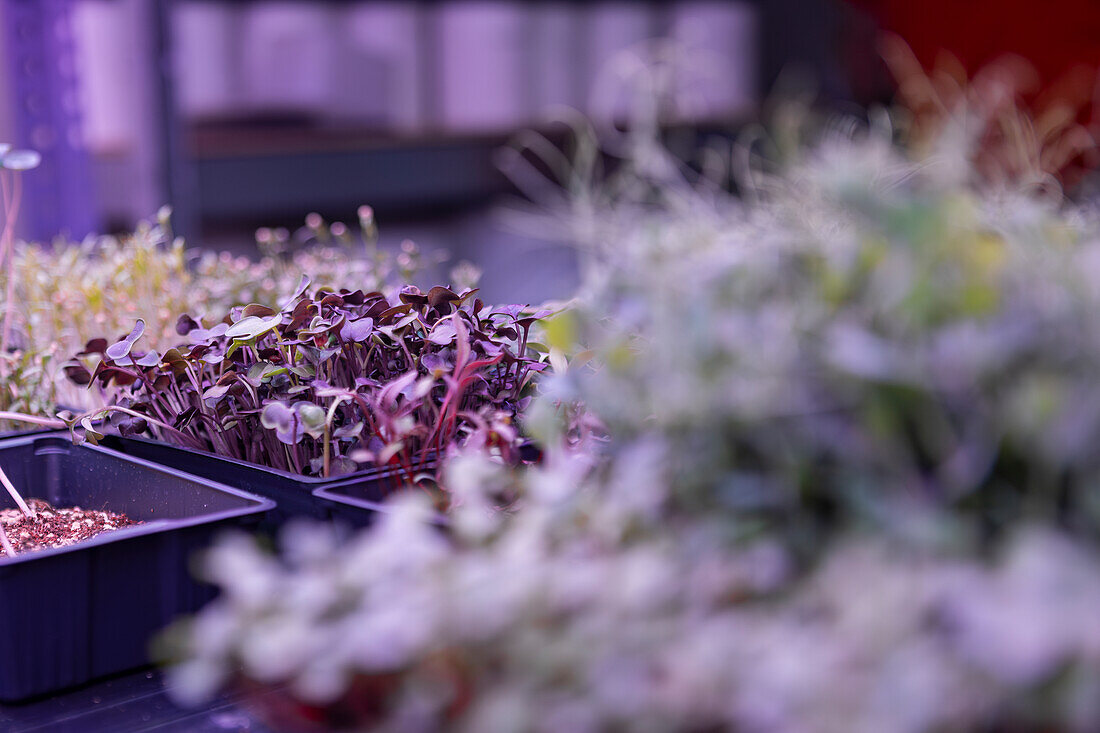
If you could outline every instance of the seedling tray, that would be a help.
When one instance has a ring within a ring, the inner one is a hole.
[[[185,448],[160,441],[129,437],[107,436],[101,444],[130,456],[150,461],[198,476],[213,480],[274,500],[278,507],[265,518],[264,530],[275,531],[288,519],[296,516],[325,520],[331,518],[332,504],[314,495],[316,490],[333,486],[354,486],[360,488],[360,494],[374,501],[381,501],[386,490],[382,478],[392,475],[391,470],[373,468],[329,478],[304,476],[202,451]]]
[[[254,528],[275,503],[214,482],[102,447],[74,446],[68,438],[50,434],[0,440],[0,463],[26,499],[41,498],[56,506],[77,506],[122,512],[145,523],[106,533],[75,545],[0,558],[0,701],[13,702],[56,691],[147,664],[149,639],[177,616],[197,610],[214,595],[213,589],[192,579],[188,563],[194,551],[208,545],[215,534],[229,527]],[[0,499],[0,508],[15,505],[5,493]]]

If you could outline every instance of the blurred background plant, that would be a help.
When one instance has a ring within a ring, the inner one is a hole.
[[[515,469],[473,451],[450,461],[443,478],[454,499],[447,529],[429,523],[432,508],[417,495],[398,496],[376,525],[344,545],[316,526],[288,528],[278,559],[244,537],[229,537],[210,552],[201,567],[224,595],[169,638],[175,694],[192,703],[225,686],[288,686],[295,701],[266,712],[286,727],[311,721],[381,730],[694,730],[853,731],[1094,730],[1100,721],[1100,644],[1091,610],[1100,598],[1100,514],[1096,494],[1100,404],[1093,377],[1100,358],[1100,220],[1024,170],[993,177],[973,172],[975,138],[945,135],[930,148],[898,146],[892,117],[882,112],[821,126],[782,107],[779,124],[729,153],[704,149],[692,167],[664,148],[644,115],[606,146],[579,126],[573,157],[555,154],[545,170],[566,175],[535,226],[557,220],[586,249],[586,281],[573,307],[545,324],[554,372],[521,420],[547,449],[543,464]],[[610,437],[595,441],[593,422]],[[732,177],[740,195],[723,192]]]
[[[968,76],[967,69],[952,55],[942,53],[935,67],[926,71],[905,40],[889,33],[881,41],[883,57],[897,83],[898,97],[905,112],[898,120],[905,128],[911,149],[921,157],[957,153],[959,136],[968,138],[972,174],[997,185],[1011,182],[1049,189],[1056,197],[1065,185],[1075,185],[1100,159],[1094,136],[1085,122],[1095,109],[1094,81],[1088,74],[1072,73],[1043,89],[1037,71],[1022,57],[1009,55],[997,59]],[[1022,100],[1025,96],[1033,98],[1026,107]]]
[[[194,285],[197,289],[192,309],[176,311],[212,317],[222,309],[226,314],[231,306],[253,303],[282,303],[294,292],[303,273],[318,288],[378,291],[394,298],[398,289],[407,284],[416,284],[424,272],[445,263],[448,253],[438,250],[425,254],[413,240],[403,240],[395,251],[381,248],[378,243],[378,229],[372,208],[364,205],[357,210],[358,232],[342,222],[327,222],[319,214],[311,213],[303,226],[293,232],[283,228],[260,228],[256,233],[256,244],[260,257],[254,260],[227,252],[200,252],[193,261]],[[481,271],[471,263],[460,260],[450,272],[453,286],[461,289],[477,287]]]

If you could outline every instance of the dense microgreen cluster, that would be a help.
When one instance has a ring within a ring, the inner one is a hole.
[[[292,472],[328,476],[350,472],[363,465],[397,465],[410,472],[458,442],[475,441],[513,457],[519,441],[512,419],[524,404],[533,377],[545,367],[528,338],[532,325],[545,313],[532,313],[520,306],[488,307],[470,290],[457,293],[446,287],[433,287],[427,292],[406,285],[394,303],[381,292],[319,289],[307,295],[309,281],[304,277],[295,293],[281,310],[258,304],[236,308],[221,322],[207,324],[183,314],[176,327],[185,343],[162,352],[137,350],[144,325],[140,320],[129,335],[110,345],[103,338],[90,342],[82,356],[99,356],[94,370],[78,358],[66,367],[73,381],[119,387],[119,405],[155,419],[159,425],[122,412],[115,415],[116,427],[124,434],[141,433],[150,427],[159,437],[180,444]]]

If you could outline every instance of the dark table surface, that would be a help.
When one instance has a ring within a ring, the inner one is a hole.
[[[239,696],[225,695],[198,709],[184,709],[177,706],[167,694],[161,674],[152,670],[146,670],[94,683],[73,691],[19,705],[0,705],[0,731],[7,733],[137,733],[147,731],[169,732],[218,733],[245,731],[249,733],[272,733],[271,729],[262,724],[241,705]]]

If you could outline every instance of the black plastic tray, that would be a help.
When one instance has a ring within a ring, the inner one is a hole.
[[[291,517],[304,517],[325,520],[332,518],[332,504],[314,495],[316,490],[334,486],[358,486],[363,495],[374,501],[380,501],[385,493],[384,480],[392,475],[392,470],[373,468],[329,478],[304,476],[215,454],[142,438],[109,436],[104,438],[101,444],[125,454],[174,468],[194,475],[213,480],[274,500],[278,507],[266,517],[263,529],[270,531],[276,530]]]
[[[313,489],[312,495],[324,509],[332,520],[344,523],[354,528],[369,526],[375,519],[378,513],[387,511],[383,501],[384,497],[377,483],[354,481],[346,484],[339,484]]]
[[[101,447],[73,445],[67,436],[47,435],[0,440],[0,463],[25,498],[40,498],[58,506],[111,509],[141,520],[143,524],[103,534],[76,545],[0,558],[0,700],[11,702],[37,696],[147,664],[149,639],[177,616],[196,610],[214,595],[214,589],[193,580],[188,563],[194,551],[207,545],[215,533],[232,526],[254,527],[275,503],[228,487]],[[0,498],[2,508],[15,505],[5,492]]]
[[[394,472],[376,471],[373,482],[361,478],[357,480],[331,484],[313,490],[313,495],[326,509],[333,520],[358,528],[367,526],[377,519],[378,514],[387,512],[390,508],[383,502],[389,488],[387,481]],[[446,526],[450,523],[444,515],[437,515],[430,521],[437,526]]]

